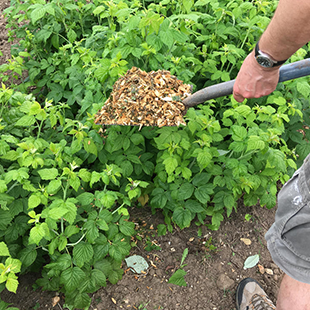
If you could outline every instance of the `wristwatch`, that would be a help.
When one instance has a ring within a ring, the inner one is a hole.
[[[273,60],[269,55],[263,52],[259,49],[259,41],[258,41],[255,47],[255,58],[258,64],[263,67],[266,68],[270,68],[274,67],[279,66],[286,62],[288,60],[277,61]]]

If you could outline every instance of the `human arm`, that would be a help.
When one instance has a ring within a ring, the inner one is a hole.
[[[259,47],[261,51],[267,54],[273,59],[279,61],[285,60],[295,53],[300,48],[305,44],[310,41],[310,0],[280,0],[275,13],[270,23],[260,39],[259,43]],[[233,96],[238,102],[242,102],[246,98],[256,98],[270,94],[277,87],[279,76],[279,67],[267,68],[261,67],[256,61],[254,55],[254,51],[252,51],[245,60],[238,74],[233,91]]]

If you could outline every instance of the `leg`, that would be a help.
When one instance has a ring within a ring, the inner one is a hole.
[[[310,284],[306,284],[293,279],[289,275],[285,275],[282,281],[279,292],[278,297],[276,310],[280,310],[310,310]]]

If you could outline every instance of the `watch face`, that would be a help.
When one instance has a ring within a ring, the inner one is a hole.
[[[263,67],[267,68],[271,68],[273,65],[272,61],[268,58],[264,56],[260,55],[259,54],[256,58],[257,61],[259,65],[261,65]]]

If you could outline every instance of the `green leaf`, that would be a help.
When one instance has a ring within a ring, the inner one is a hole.
[[[30,230],[29,244],[35,243],[35,244],[39,245],[40,241],[45,237],[47,237],[48,238],[50,234],[49,231],[48,225],[46,223],[43,223],[39,224],[35,224],[37,225]]]
[[[37,207],[41,202],[41,199],[38,195],[34,194],[33,194],[29,197],[28,202],[28,209],[33,209]]]
[[[134,134],[131,136],[130,135],[130,140],[132,141],[134,145],[144,144],[144,136],[141,134],[136,133]]]
[[[276,204],[276,195],[274,195],[265,191],[260,200],[260,204],[261,206],[265,206],[269,209],[272,209]]]
[[[3,193],[7,191],[7,186],[5,181],[4,180],[0,180],[0,193]]]
[[[234,125],[231,127],[232,131],[232,138],[234,141],[238,141],[243,142],[247,136],[247,131],[245,127],[242,127],[238,125]]]
[[[0,256],[10,256],[10,254],[7,246],[4,242],[0,242]]]
[[[46,188],[47,193],[51,195],[55,195],[61,187],[61,180],[57,179],[58,180],[52,180],[48,185]]]
[[[60,283],[63,284],[64,284],[66,291],[71,292],[78,288],[85,278],[85,274],[80,268],[76,267],[71,267],[62,272],[61,276],[60,277]]]
[[[84,264],[88,262],[92,259],[94,253],[92,245],[83,241],[82,241],[75,246],[74,245],[73,253],[73,257],[76,262],[77,266],[82,267],[83,267]]]
[[[183,183],[180,187],[178,191],[178,200],[185,200],[191,197],[194,191],[194,185],[188,182],[187,183]]]
[[[196,174],[193,179],[192,182],[193,185],[198,187],[204,185],[206,185],[210,179],[211,177],[211,175],[207,173],[203,172],[202,173]],[[212,192],[210,193],[208,194],[210,194],[214,193]]]
[[[109,229],[109,227],[105,220],[101,219],[99,219],[98,221],[97,219],[97,224],[100,229],[106,231],[110,230]]]
[[[247,151],[259,149],[259,150],[263,150],[265,147],[266,146],[265,143],[260,137],[256,136],[249,136],[249,138],[247,144]]]
[[[167,31],[160,30],[159,35],[160,38],[163,43],[169,47],[167,48],[171,48],[174,42],[174,38],[173,33],[170,29],[165,30]]]
[[[63,217],[64,217],[65,213],[66,215],[68,211],[64,206],[58,206],[60,207],[55,207],[50,209],[48,213],[49,217],[55,220],[59,219]]]
[[[17,278],[18,277],[11,273],[8,276],[8,278],[6,282],[6,285],[5,285],[8,291],[16,293],[16,291],[18,287],[19,282],[18,282]]]
[[[174,210],[172,218],[175,223],[182,229],[186,227],[189,227],[192,219],[191,214],[191,212],[187,209],[181,208],[183,207],[179,207]]]
[[[19,258],[22,263],[23,268],[24,267],[28,267],[33,264],[36,259],[37,255],[37,252],[34,245],[30,245],[25,248],[20,252],[19,253]]]
[[[91,299],[88,295],[87,293],[78,293],[75,298],[74,301],[74,307],[77,309],[88,309],[90,305],[91,301]]]
[[[227,209],[232,209],[236,202],[233,196],[234,195],[232,195],[228,193],[226,193],[223,199],[224,205]]]
[[[67,238],[71,237],[72,235],[76,234],[80,231],[79,227],[77,227],[73,225],[68,225],[70,226],[67,226],[64,233]]]
[[[98,229],[94,220],[89,220],[88,218],[88,220],[83,226],[86,230],[86,236],[89,243],[94,243],[95,239],[99,237],[99,229]]]
[[[5,264],[6,266],[10,266],[10,271],[12,271],[14,273],[19,273],[21,270],[21,266],[22,264],[20,260],[11,258],[12,257],[10,257],[6,259]]]
[[[119,228],[122,233],[127,236],[133,236],[135,232],[135,224],[126,220],[123,217],[120,221],[120,223]]]
[[[7,227],[10,223],[12,219],[12,217],[9,211],[0,209],[0,230],[4,230],[5,231]]]
[[[35,118],[34,116],[26,115],[22,117],[15,123],[15,126],[28,127],[29,127],[35,123]]]
[[[213,229],[218,229],[220,225],[220,224],[223,220],[224,219],[222,214],[219,212],[217,212],[213,214],[212,217],[212,221]]]
[[[166,235],[167,231],[166,225],[164,224],[158,224],[157,229],[158,236],[162,236]]]
[[[194,153],[194,155],[197,155],[197,160],[199,167],[201,171],[207,167],[211,162],[212,158],[212,156],[207,147],[202,148],[204,149],[196,149]]]
[[[34,24],[39,20],[43,18],[46,13],[47,12],[45,7],[42,5],[39,6],[39,7],[32,11],[30,17],[33,24]]]
[[[96,156],[97,156],[97,148],[94,142],[91,138],[87,138],[89,139],[84,139],[84,148],[86,152],[93,154]]]
[[[310,93],[310,86],[308,82],[304,80],[297,82],[297,90],[301,93],[304,98],[308,98]]]
[[[165,168],[168,174],[172,174],[175,169],[177,168],[178,164],[178,162],[176,158],[172,156],[171,156],[167,158],[163,161],[163,163],[165,166]]]
[[[90,182],[91,178],[91,172],[86,169],[82,168],[84,169],[80,169],[78,173],[78,176],[85,182]]]
[[[187,284],[184,278],[184,277],[187,273],[182,269],[178,269],[170,278],[168,282],[179,286],[187,286]]]
[[[86,206],[89,205],[94,202],[95,197],[93,196],[95,195],[89,192],[85,192],[76,197],[79,202],[82,206]]]
[[[108,209],[112,207],[117,199],[115,192],[111,191],[107,191],[103,193],[100,200],[103,206]]]
[[[77,36],[76,32],[72,29],[69,30],[67,35],[70,42],[72,43],[76,40]]]
[[[213,188],[212,184],[207,184],[209,185],[199,186],[199,187],[195,189],[195,193],[194,194],[197,199],[200,203],[205,204],[210,201],[210,195],[208,195],[213,193]]]
[[[201,206],[201,204],[200,203],[194,200],[193,200],[190,199],[185,202],[185,208],[191,211],[191,212],[197,214],[195,213],[200,213],[206,210]]]
[[[55,168],[52,168],[48,169],[44,169],[38,170],[39,176],[40,174],[41,179],[46,180],[51,180],[55,179],[58,175],[58,170]]]
[[[108,275],[108,278],[111,283],[111,284],[115,284],[122,278],[123,270],[121,269],[114,270],[116,269],[112,270]]]

